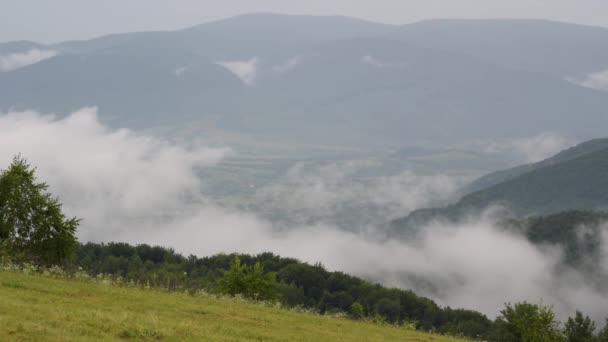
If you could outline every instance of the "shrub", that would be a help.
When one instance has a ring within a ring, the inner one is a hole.
[[[354,302],[351,306],[351,312],[354,318],[356,319],[360,319],[364,318],[364,311],[363,307],[360,303],[356,302]]]
[[[243,265],[237,256],[232,260],[229,271],[225,271],[224,275],[220,280],[220,288],[223,293],[233,296],[237,295],[241,295],[248,299],[265,300],[272,300],[277,298],[277,291],[276,274],[271,272],[264,272],[263,266],[258,262],[252,266]]]

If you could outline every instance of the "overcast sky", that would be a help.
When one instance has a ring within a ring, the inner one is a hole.
[[[32,40],[44,42],[53,42],[71,39],[83,39],[110,33],[149,30],[164,30],[180,28],[235,15],[254,12],[270,12],[294,14],[336,14],[358,17],[382,22],[401,24],[425,19],[453,17],[462,18],[495,18],[499,17],[522,18],[540,18],[594,25],[608,26],[608,0],[304,0],[113,0],[0,0],[0,42],[15,40]]]

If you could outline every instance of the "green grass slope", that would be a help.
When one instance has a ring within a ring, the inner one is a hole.
[[[80,341],[149,340],[174,341],[344,341],[434,341],[439,342],[462,341],[458,339],[409,331],[404,328],[299,312],[231,299],[181,294],[114,286],[97,282],[59,279],[44,276],[4,271],[0,271],[0,341]]]

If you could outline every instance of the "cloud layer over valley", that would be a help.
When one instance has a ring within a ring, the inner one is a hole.
[[[577,270],[558,270],[559,249],[536,247],[520,236],[498,229],[494,210],[457,224],[434,223],[423,229],[423,234],[414,241],[384,240],[370,228],[360,232],[346,231],[324,221],[306,224],[305,220],[290,229],[278,229],[275,224],[253,212],[215,202],[205,193],[206,181],[197,175],[199,171],[216,165],[233,151],[229,148],[206,147],[200,144],[177,142],[124,129],[111,129],[99,124],[95,108],[85,108],[63,118],[31,112],[0,114],[0,167],[5,167],[16,153],[20,153],[38,168],[38,176],[49,183],[51,191],[60,198],[69,214],[84,218],[79,235],[81,241],[117,241],[158,244],[201,256],[223,252],[257,253],[267,251],[312,262],[320,261],[330,269],[361,275],[388,285],[413,289],[446,305],[476,309],[493,316],[505,302],[526,300],[553,305],[561,317],[573,314],[576,309],[584,310],[598,320],[603,319],[601,310],[608,306],[608,295],[594,288]],[[310,171],[298,166],[291,169],[280,184],[266,187],[259,196],[270,201],[283,201],[294,210],[333,210],[341,204],[359,197],[380,207],[396,205],[399,210],[413,210],[447,196],[459,186],[458,181],[443,175],[417,175],[408,171],[375,183],[376,191],[370,192],[358,185],[348,185],[345,176],[369,166],[357,161],[333,164]],[[530,144],[546,148],[534,140]],[[528,150],[531,160],[537,156]],[[297,183],[296,188],[290,188],[290,183]]]

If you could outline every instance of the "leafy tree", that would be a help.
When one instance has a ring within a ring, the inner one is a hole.
[[[62,204],[47,191],[48,187],[46,183],[36,181],[35,170],[22,157],[16,156],[7,170],[3,170],[0,174],[0,243],[8,248],[12,255],[25,257],[37,263],[54,264],[64,261],[72,256],[76,246],[75,233],[80,221],[76,218],[67,219],[62,210]]]
[[[576,311],[576,314],[574,318],[569,318],[565,325],[565,332],[568,342],[593,342],[594,340],[595,323],[593,322],[589,316],[584,316],[580,311]]]
[[[233,296],[239,294],[244,294],[246,285],[245,280],[246,265],[242,265],[240,258],[236,257],[232,260],[229,270],[224,273],[224,277],[220,281],[221,291],[226,294]]]
[[[233,296],[239,294],[247,298],[264,300],[271,299],[275,299],[277,295],[277,286],[275,273],[269,272],[264,272],[264,268],[259,261],[252,266],[243,265],[239,257],[235,257],[232,261],[229,270],[225,272],[223,277],[220,281],[220,286],[222,292]]]
[[[247,269],[245,278],[246,288],[244,294],[246,297],[264,300],[271,299],[276,299],[277,291],[276,274],[271,272],[265,272],[263,267],[260,262],[256,262],[255,264]]]
[[[496,321],[497,333],[494,339],[497,341],[520,342],[544,342],[563,341],[563,337],[560,331],[558,322],[552,309],[546,306],[533,304],[523,302],[512,305],[507,303]]]

